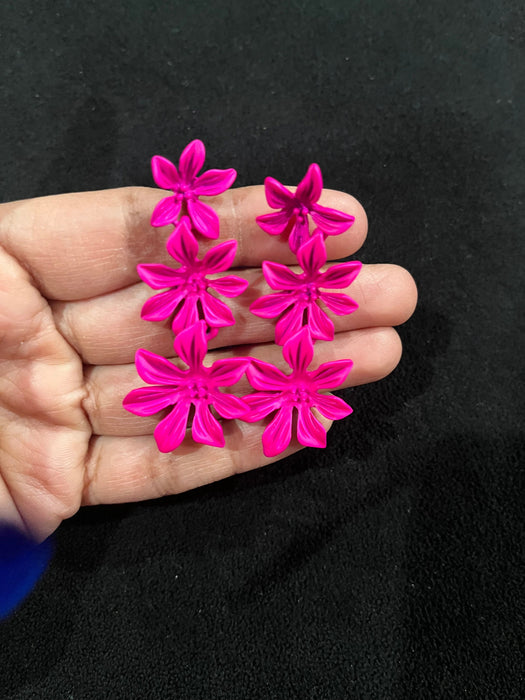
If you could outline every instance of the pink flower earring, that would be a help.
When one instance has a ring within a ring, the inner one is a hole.
[[[216,417],[254,422],[275,413],[262,438],[264,455],[272,457],[284,451],[292,440],[293,412],[297,411],[297,440],[305,446],[326,447],[326,432],[314,411],[333,421],[347,416],[353,411],[342,399],[323,392],[337,388],[346,378],[352,366],[351,359],[328,362],[313,370],[308,369],[314,358],[314,340],[333,340],[335,327],[323,307],[339,315],[351,313],[357,309],[357,303],[339,290],[350,285],[362,268],[359,262],[339,263],[322,272],[327,259],[325,241],[327,236],[341,234],[352,225],[355,217],[317,204],[322,192],[322,175],[318,165],[312,164],[294,194],[272,177],[265,180],[265,190],[268,204],[279,211],[257,217],[257,223],[270,235],[287,235],[290,248],[295,253],[302,272],[298,273],[279,263],[263,261],[263,273],[268,284],[276,293],[262,296],[251,305],[251,312],[263,318],[279,318],[276,325],[276,343],[283,346],[283,357],[293,372],[286,374],[270,363],[246,357],[217,360],[210,368],[204,365],[208,342],[222,327],[234,325],[235,320],[230,309],[217,295],[229,298],[241,295],[249,283],[233,274],[215,278],[216,273],[227,271],[233,265],[237,244],[234,240],[219,243],[199,259],[197,234],[215,240],[219,235],[219,218],[211,207],[199,201],[199,196],[215,196],[231,186],[236,176],[236,170],[210,170],[198,175],[204,163],[205,149],[201,141],[195,140],[182,151],[178,167],[159,155],[152,159],[153,176],[158,185],[174,192],[157,203],[150,222],[155,228],[171,224],[175,227],[166,244],[167,252],[180,265],[173,268],[163,264],[140,264],[137,268],[140,278],[154,290],[163,290],[146,300],[141,315],[145,320],[155,322],[171,318],[175,352],[188,367],[183,370],[164,357],[142,349],[136,352],[136,366],[139,375],[149,386],[132,390],[122,402],[127,410],[139,416],[149,416],[171,407],[170,411],[157,425],[153,435],[161,452],[171,452],[182,443],[192,411],[191,435],[196,442],[222,447],[225,443],[223,429]],[[255,392],[242,398],[220,390],[237,383],[245,373]],[[311,235],[309,216],[317,226]]]
[[[247,370],[248,381],[257,392],[243,397],[252,410],[244,420],[255,421],[276,412],[262,436],[264,454],[271,458],[288,448],[292,436],[293,414],[297,411],[297,440],[305,446],[326,447],[326,431],[311,409],[332,420],[343,418],[352,412],[351,407],[339,398],[319,391],[335,389],[344,382],[353,364],[350,359],[324,363],[316,371],[307,370],[314,357],[314,340],[333,340],[335,327],[319,302],[338,315],[349,314],[359,307],[347,294],[324,290],[345,288],[356,278],[362,266],[359,261],[334,265],[325,272],[320,272],[327,260],[325,237],[343,233],[354,223],[354,216],[316,204],[322,194],[322,175],[318,164],[312,164],[294,194],[273,178],[266,178],[265,191],[268,205],[281,211],[257,217],[257,222],[269,235],[288,234],[288,245],[295,254],[303,273],[297,274],[284,265],[268,261],[263,262],[263,273],[267,282],[277,293],[260,297],[250,307],[252,313],[264,318],[280,317],[275,329],[276,343],[283,346],[283,357],[292,370],[288,376],[269,363],[253,360]],[[310,235],[309,214],[318,228]]]
[[[211,248],[202,258],[198,258],[198,234],[210,239],[219,237],[219,220],[215,210],[197,200],[199,196],[220,194],[230,187],[236,176],[236,170],[210,170],[198,176],[205,160],[205,149],[202,141],[194,140],[184,149],[179,160],[179,167],[158,155],[152,159],[153,176],[159,186],[173,190],[173,195],[162,199],[153,210],[151,224],[156,227],[172,224],[176,227],[166,242],[167,253],[180,264],[176,269],[163,264],[139,264],[137,270],[141,279],[154,290],[164,290],[148,299],[142,309],[141,318],[154,322],[171,318],[175,353],[188,365],[188,369],[182,370],[163,357],[142,349],[137,351],[135,361],[139,377],[152,386],[131,390],[122,403],[129,412],[147,417],[171,406],[169,414],[159,422],[153,434],[160,452],[169,452],[177,448],[185,437],[190,410],[194,410],[191,433],[196,442],[222,447],[225,443],[222,426],[211,411],[212,407],[221,418],[243,418],[249,408],[241,398],[221,392],[219,388],[234,385],[245,372],[249,359],[235,358],[217,361],[210,368],[203,365],[208,340],[215,336],[221,327],[234,325],[235,321],[228,306],[207,290],[211,289],[222,296],[235,297],[242,293],[249,283],[233,274],[214,279],[207,275],[226,271],[233,263],[237,247],[236,240],[225,241]]]

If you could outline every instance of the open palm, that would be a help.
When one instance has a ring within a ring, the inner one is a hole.
[[[261,444],[264,423],[228,422],[225,426],[225,449],[194,443],[189,435],[175,453],[161,454],[152,435],[159,416],[140,418],[125,412],[121,400],[132,389],[142,385],[134,366],[134,353],[139,347],[173,358],[171,324],[141,321],[140,307],[153,292],[138,279],[136,264],[150,262],[171,262],[164,245],[171,228],[155,229],[149,226],[150,213],[165,193],[149,188],[126,188],[115,190],[60,195],[0,205],[0,519],[17,525],[41,540],[82,505],[136,501],[181,492],[274,461],[264,456]],[[366,265],[349,291],[360,307],[351,316],[335,317],[336,341],[316,343],[316,363],[347,357],[355,362],[346,385],[362,384],[383,378],[397,365],[401,352],[399,337],[392,327],[405,321],[414,309],[417,291],[409,273],[395,265]],[[274,345],[274,323],[250,314],[249,306],[259,295],[269,293],[260,268],[264,259],[292,263],[294,258],[285,241],[263,233],[254,222],[256,216],[269,211],[262,186],[236,189],[209,200],[221,219],[221,239],[235,238],[239,243],[235,264],[250,283],[247,293],[230,301],[237,325],[222,329],[210,345],[216,348],[208,359],[246,354],[284,366],[280,347]],[[327,238],[327,251],[332,260],[357,252],[367,234],[366,215],[357,201],[348,195],[327,190],[320,203],[355,215],[356,223],[344,234]],[[302,447],[294,441],[281,457]],[[236,392],[251,392],[249,384],[235,387]]]

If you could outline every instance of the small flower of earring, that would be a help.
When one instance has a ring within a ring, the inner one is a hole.
[[[271,235],[289,234],[289,247],[296,254],[298,250],[310,237],[308,214],[325,236],[341,234],[353,224],[355,217],[340,211],[322,206],[317,203],[322,193],[323,183],[320,167],[313,163],[293,193],[273,177],[267,177],[265,181],[265,190],[267,201],[270,207],[280,211],[259,216],[256,220],[260,227],[266,232]]]
[[[165,358],[145,350],[139,350],[136,355],[136,365],[139,376],[152,386],[132,390],[125,398],[123,404],[128,411],[140,416],[150,416],[172,405],[170,413],[159,422],[154,433],[160,452],[169,452],[177,448],[184,439],[191,405],[195,408],[192,425],[192,437],[197,442],[221,447],[225,445],[223,429],[210,410],[212,406],[222,418],[244,418],[249,407],[241,398],[220,391],[221,387],[235,385],[244,374],[249,363],[247,358],[230,358],[218,360],[209,367],[202,365],[207,351],[205,321],[198,321],[178,334],[174,340],[174,348],[177,354],[188,366],[188,370],[181,369]]]
[[[176,222],[184,204],[193,226],[198,232],[208,238],[219,238],[219,220],[215,211],[209,206],[199,201],[199,196],[215,196],[222,193],[231,187],[238,173],[233,169],[220,170],[216,169],[207,171],[199,176],[197,174],[204,164],[205,156],[205,145],[199,140],[193,140],[183,151],[179,160],[179,168],[162,156],[154,156],[152,160],[152,171],[155,182],[162,188],[173,190],[173,196],[162,199],[154,209],[151,219],[151,226],[158,227]]]
[[[351,313],[359,307],[348,295],[322,289],[341,289],[347,287],[357,276],[362,266],[358,261],[336,264],[325,272],[320,272],[326,261],[326,250],[322,235],[318,231],[297,252],[297,258],[303,272],[298,274],[281,264],[267,261],[263,262],[263,274],[270,287],[279,293],[262,296],[251,305],[250,310],[256,315],[263,318],[273,318],[281,316],[275,328],[276,343],[283,344],[305,325],[309,328],[312,339],[334,340],[334,324],[319,304],[321,301],[331,311],[339,316]]]
[[[235,321],[230,308],[224,303],[208,292],[208,288],[226,297],[236,297],[246,290],[249,282],[237,276],[230,275],[214,279],[207,277],[213,273],[223,272],[229,269],[233,263],[238,243],[234,240],[226,241],[210,249],[202,259],[197,258],[198,243],[190,228],[190,219],[183,216],[166,244],[168,252],[175,260],[181,263],[180,267],[172,268],[162,264],[139,264],[136,268],[141,279],[153,289],[169,289],[153,296],[144,303],[141,316],[147,321],[160,321],[172,316],[172,330],[176,334],[199,320],[199,311],[201,311],[210,329],[208,338],[214,337],[220,327],[235,325]]]

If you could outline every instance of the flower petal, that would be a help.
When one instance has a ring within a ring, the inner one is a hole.
[[[309,330],[305,327],[294,335],[284,344],[283,351],[283,356],[285,360],[294,371],[303,374],[311,362],[313,358],[314,349]]]
[[[331,420],[335,420],[343,418],[351,414],[353,410],[344,400],[339,397],[329,394],[316,394],[316,407],[322,415]]]
[[[278,316],[294,302],[293,296],[289,293],[284,293],[280,294],[272,294],[260,297],[250,306],[250,311],[254,314],[262,318],[273,318]]]
[[[314,302],[308,307],[308,324],[312,337],[316,339],[331,341],[334,337],[334,324],[324,311]]]
[[[166,319],[174,312],[182,297],[182,295],[177,288],[173,288],[155,295],[149,298],[144,304],[141,311],[141,318],[150,321],[158,321]]]
[[[280,209],[289,207],[294,197],[292,193],[283,185],[273,177],[266,177],[264,182],[266,199],[270,207],[274,209]]]
[[[266,457],[272,457],[277,455],[284,451],[288,446],[291,440],[292,418],[292,411],[293,409],[291,405],[285,405],[279,410],[274,418],[265,430],[262,437],[263,451]]]
[[[157,155],[152,157],[151,164],[152,172],[154,180],[159,187],[166,189],[174,189],[180,182],[179,174],[175,165],[167,159]]]
[[[175,334],[177,334],[193,325],[199,321],[199,314],[197,302],[198,302],[198,297],[193,296],[185,298],[182,305],[172,320],[172,329]]]
[[[362,263],[358,261],[349,262],[336,264],[330,267],[327,271],[320,275],[317,281],[319,287],[338,289],[342,289],[350,285],[355,279],[359,273],[362,267]]]
[[[318,233],[314,235],[298,249],[297,254],[298,261],[304,271],[310,276],[312,276],[319,271],[322,266],[326,263],[327,257],[324,240],[322,234]]]
[[[309,230],[309,226],[307,218],[297,217],[295,222],[290,232],[288,241],[290,249],[297,254],[297,252],[302,245],[309,240],[310,235]]]
[[[248,405],[250,412],[243,418],[247,422],[255,422],[263,418],[273,411],[278,409],[281,405],[282,401],[280,393],[270,392],[257,392],[243,397],[244,402]]]
[[[299,408],[299,414],[297,424],[297,436],[298,440],[302,445],[321,448],[326,447],[326,433],[325,429],[318,419],[314,417],[309,406],[301,405]]]
[[[225,441],[222,426],[212,414],[208,405],[205,401],[197,401],[195,404],[195,413],[192,426],[192,437],[197,442],[218,447],[224,447]]]
[[[262,230],[271,235],[279,235],[284,232],[289,222],[290,216],[284,211],[279,211],[266,214],[256,217],[256,221]]]
[[[211,248],[204,256],[202,260],[202,267],[206,272],[207,274],[224,271],[232,266],[235,256],[237,248],[237,241],[232,239],[219,244]]]
[[[249,406],[239,397],[229,394],[218,392],[215,396],[213,402],[214,407],[218,414],[224,418],[228,419],[243,418],[249,413]]]
[[[153,289],[162,289],[168,287],[178,286],[184,278],[177,270],[162,264],[138,264],[137,269],[140,278]]]
[[[318,201],[322,193],[323,183],[321,170],[318,164],[312,163],[309,167],[306,174],[297,187],[295,194],[295,197],[304,203],[310,205]]]
[[[217,214],[211,207],[196,199],[189,199],[187,202],[188,213],[196,230],[207,238],[216,239],[219,235],[219,219]]]
[[[325,233],[329,235],[336,235],[344,232],[354,223],[355,217],[340,211],[315,204],[312,208],[311,215],[313,220],[320,229]]]
[[[315,384],[318,389],[334,389],[343,383],[350,371],[353,365],[352,360],[346,359],[324,363],[316,370],[309,373],[310,378]]]
[[[321,292],[320,296],[322,300],[332,312],[338,315],[344,315],[349,314],[357,310],[358,305],[352,298],[345,294],[330,292]]]
[[[171,196],[161,199],[153,210],[151,217],[150,222],[153,227],[160,227],[168,224],[175,223],[179,214],[182,203]]]
[[[174,339],[174,348],[177,353],[190,368],[195,370],[200,368],[207,351],[206,330],[206,323],[203,321],[198,321],[191,326],[180,332]]]
[[[250,358],[240,357],[235,357],[215,361],[209,371],[209,378],[219,386],[230,386],[238,382],[246,371],[250,362]]]
[[[208,343],[219,334],[219,328],[212,328],[208,327],[207,330],[206,336]]]
[[[135,389],[128,393],[123,401],[123,407],[128,411],[136,415],[143,416],[150,416],[175,403],[177,399],[177,392],[164,386],[155,386],[151,387],[146,387]]]
[[[296,304],[286,311],[276,324],[275,331],[275,341],[277,345],[282,345],[303,327],[304,306],[300,304]]]
[[[223,302],[210,294],[206,292],[201,295],[201,302],[204,316],[208,326],[217,328],[218,327],[230,326],[236,324],[231,309]]]
[[[186,429],[190,406],[190,402],[180,401],[164,419],[158,423],[154,432],[154,436],[158,447],[161,452],[166,453],[176,449],[181,443],[185,437],[186,433]]]
[[[173,232],[168,239],[166,243],[166,247],[170,255],[187,267],[194,267],[196,263],[196,258],[198,251],[198,243],[190,228],[190,221],[187,216],[183,216]]]
[[[236,170],[231,168],[226,170],[216,169],[212,169],[205,172],[197,178],[193,186],[193,191],[196,196],[215,196],[222,193],[231,187],[236,178],[237,174]]]
[[[303,284],[303,277],[295,273],[285,265],[278,263],[267,261],[263,261],[262,266],[264,277],[271,288],[277,290],[291,290],[296,289]]]
[[[216,292],[230,298],[238,296],[244,292],[249,285],[249,281],[237,276],[226,276],[221,278],[210,280],[208,280],[209,286],[213,288]]]
[[[179,173],[181,181],[188,184],[192,182],[203,165],[205,158],[205,148],[203,142],[197,139],[189,143],[183,150],[179,160]]]
[[[274,365],[260,360],[252,359],[252,360],[246,371],[247,377],[253,388],[264,391],[280,391],[287,388],[289,384],[289,378]]]
[[[154,353],[140,348],[136,353],[135,360],[136,368],[139,375],[144,381],[150,384],[160,384],[172,386],[177,386],[185,378],[186,374],[184,371],[177,367],[167,359]]]

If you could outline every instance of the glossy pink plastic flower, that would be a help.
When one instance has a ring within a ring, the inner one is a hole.
[[[271,176],[265,179],[265,188],[266,198],[269,206],[280,211],[258,216],[256,220],[260,227],[266,232],[272,235],[279,235],[285,232],[289,233],[289,247],[295,253],[310,237],[308,215],[310,215],[315,223],[325,235],[335,235],[343,233],[354,223],[355,217],[340,211],[322,206],[317,203],[321,195],[323,184],[321,171],[319,166],[313,162],[309,167],[305,176],[293,193]]]
[[[237,247],[237,241],[233,240],[226,241],[210,249],[201,260],[197,258],[198,243],[189,226],[188,217],[183,217],[168,240],[166,246],[171,256],[182,264],[177,270],[162,264],[141,264],[137,266],[138,274],[144,282],[154,289],[169,289],[153,296],[144,303],[141,315],[145,320],[154,321],[164,320],[175,313],[172,322],[172,329],[176,334],[201,319],[201,313],[210,329],[233,325],[235,321],[230,308],[224,303],[208,292],[208,287],[227,297],[234,297],[244,292],[248,285],[248,281],[233,275],[212,279],[208,275],[226,270],[232,265]]]
[[[205,147],[201,140],[194,140],[187,145],[180,156],[178,169],[173,163],[161,156],[154,156],[151,163],[154,180],[161,188],[173,190],[174,196],[164,198],[156,206],[151,217],[151,225],[157,227],[176,222],[185,202],[188,214],[195,229],[207,238],[217,238],[219,234],[219,220],[215,211],[209,206],[199,201],[198,196],[215,196],[227,190],[235,180],[237,173],[233,168],[224,170],[214,169],[197,176],[204,163],[205,157]]]
[[[338,315],[350,314],[358,308],[358,304],[346,294],[325,291],[321,289],[340,289],[352,284],[363,265],[358,261],[336,264],[324,273],[319,270],[326,262],[326,251],[322,234],[317,233],[298,249],[297,257],[303,273],[298,275],[283,264],[264,261],[262,266],[265,278],[271,288],[279,291],[279,293],[262,296],[251,305],[250,310],[256,315],[263,318],[274,318],[282,314],[275,328],[276,343],[284,344],[304,326],[308,327],[313,339],[332,340],[334,336],[334,325],[324,310],[318,304],[322,301],[332,312]]]
[[[175,351],[188,366],[188,370],[181,369],[165,358],[142,349],[136,352],[136,367],[141,378],[151,386],[132,390],[123,401],[124,407],[133,414],[141,416],[150,416],[168,407],[174,406],[168,415],[159,422],[153,433],[160,452],[169,452],[177,448],[184,439],[191,405],[196,408],[192,424],[192,437],[197,442],[220,447],[225,445],[223,429],[209,409],[213,406],[220,416],[228,419],[244,417],[249,408],[239,397],[219,391],[221,387],[234,385],[241,378],[250,362],[249,358],[240,357],[218,360],[210,368],[202,365],[207,349],[205,323],[200,321],[180,333],[174,340]]]
[[[264,454],[268,457],[273,457],[285,450],[291,441],[294,409],[298,411],[297,426],[297,440],[305,446],[326,447],[326,430],[312,412],[313,407],[328,419],[340,419],[350,414],[353,410],[341,398],[319,392],[337,388],[345,379],[353,364],[351,360],[342,360],[324,363],[315,371],[306,371],[313,358],[313,345],[307,329],[303,328],[284,345],[283,356],[293,371],[288,376],[272,364],[253,358],[247,370],[247,376],[252,386],[259,391],[243,398],[252,411],[243,419],[249,422],[257,421],[275,411],[276,415],[264,431],[262,438]]]

